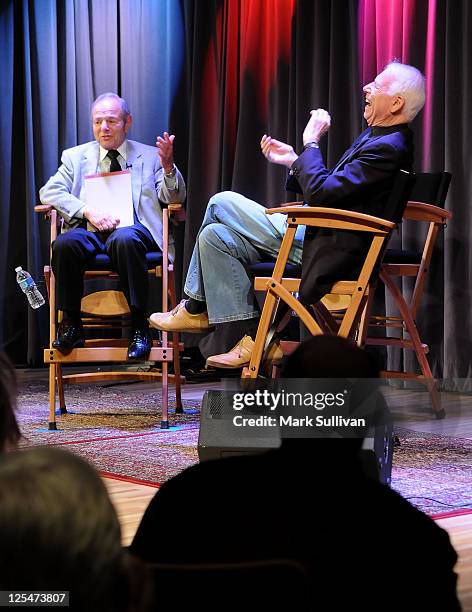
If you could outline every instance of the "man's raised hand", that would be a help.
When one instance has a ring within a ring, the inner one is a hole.
[[[298,157],[292,146],[277,140],[268,135],[264,135],[261,140],[260,145],[263,154],[269,162],[285,166],[290,168],[294,162]]]
[[[328,130],[331,124],[331,118],[328,112],[323,109],[310,110],[310,118],[303,133],[303,144],[305,145],[312,142],[318,143],[322,135],[324,135]]]
[[[168,174],[172,171],[174,163],[173,154],[173,143],[176,135],[170,135],[166,132],[164,132],[163,137],[158,136],[156,141],[156,145],[160,159],[161,165],[165,173]]]

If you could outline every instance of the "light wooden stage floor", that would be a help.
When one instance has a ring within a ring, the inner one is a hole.
[[[131,541],[147,505],[156,492],[157,488],[106,478],[104,480],[118,514],[121,523],[123,544],[128,545]],[[458,592],[464,612],[472,612],[472,514],[437,520],[438,524],[448,531],[453,545],[459,556],[459,560],[455,570],[459,574],[458,586]]]

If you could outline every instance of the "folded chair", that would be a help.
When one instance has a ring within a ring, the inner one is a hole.
[[[357,212],[333,208],[301,206],[300,203],[267,210],[267,214],[282,213],[287,214],[287,227],[277,259],[270,277],[256,277],[254,283],[255,291],[265,291],[266,295],[263,307],[250,363],[242,372],[242,378],[257,378],[265,351],[267,351],[275,329],[280,328],[281,321],[293,312],[297,315],[313,335],[328,334],[351,338],[360,344],[363,340],[363,324],[366,319],[366,309],[369,305],[374,285],[389,236],[401,220],[414,180],[413,174],[400,170],[389,198],[386,209],[391,220],[384,219]],[[284,272],[298,225],[367,232],[372,238],[369,249],[357,280],[342,280],[335,283],[330,292],[331,301],[336,301],[339,296],[348,296],[349,303],[340,320],[336,319],[321,301],[314,305],[314,315],[298,301],[296,296],[300,286],[300,278],[285,277]],[[277,312],[282,305],[282,314]]]
[[[418,315],[436,240],[452,214],[443,208],[451,179],[451,174],[445,172],[417,174],[411,196],[404,213],[405,227],[413,227],[419,248],[412,250],[387,249],[381,268],[379,276],[392,299],[394,308],[385,315],[374,314],[369,319],[365,342],[370,345],[396,347],[414,351],[421,372],[385,370],[381,375],[390,378],[416,379],[427,385],[436,417],[442,417],[444,413],[440,406],[437,388],[427,357],[429,348],[421,339],[418,329]],[[400,287],[398,281],[409,277],[415,286],[409,297],[405,288]],[[385,335],[373,335],[380,328],[385,330]],[[388,331],[397,332],[396,336],[387,335]]]
[[[56,336],[57,317],[56,308],[56,282],[50,265],[45,265],[44,272],[49,300],[50,320],[50,330],[49,347],[44,352],[44,362],[49,365],[49,430],[56,430],[56,390],[59,398],[60,414],[67,414],[63,383],[93,382],[101,380],[142,380],[151,381],[160,380],[162,384],[162,397],[161,428],[166,430],[169,426],[168,411],[168,385],[170,380],[175,382],[176,403],[176,413],[182,412],[181,393],[181,384],[185,380],[180,374],[179,353],[183,348],[177,333],[172,333],[172,341],[169,341],[167,332],[162,332],[161,341],[154,341],[147,362],[161,363],[161,371],[96,371],[87,373],[63,375],[62,364],[103,363],[127,363],[127,343],[126,332],[130,322],[130,310],[123,293],[119,291],[100,291],[84,296],[81,305],[83,327],[91,333],[106,330],[102,335],[110,335],[111,330],[122,337],[114,338],[96,338],[86,339],[85,348],[75,348],[67,354],[63,354],[51,346]],[[176,300],[173,267],[168,255],[169,219],[174,215],[173,220],[182,215],[182,204],[173,203],[163,207],[163,251],[149,252],[147,256],[149,274],[162,278],[162,307],[165,312],[168,308],[168,300],[170,297],[171,307],[176,307]],[[109,256],[102,254],[98,254],[85,273],[85,279],[118,279],[117,273],[112,270]],[[50,222],[50,233],[51,245],[56,238],[60,227],[61,219],[54,208],[46,204],[35,207],[36,212],[45,214]],[[168,370],[169,362],[173,362],[174,374],[170,375]]]

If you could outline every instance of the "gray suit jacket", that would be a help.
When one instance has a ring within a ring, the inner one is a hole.
[[[149,146],[127,139],[127,165],[131,170],[133,204],[138,220],[149,230],[158,246],[162,249],[162,211],[159,200],[165,203],[184,201],[186,194],[185,182],[178,169],[176,175],[177,187],[174,191],[167,187],[160,161],[155,147]],[[99,145],[95,140],[66,150],[62,154],[61,165],[57,171],[40,190],[40,199],[42,203],[52,205],[64,219],[63,232],[72,229],[83,221],[82,211],[85,204],[85,184],[84,177],[99,172]],[[170,255],[173,259],[174,252],[173,243],[169,244]]]

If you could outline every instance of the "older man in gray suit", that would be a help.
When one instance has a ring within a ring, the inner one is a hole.
[[[40,200],[55,207],[64,220],[63,230],[53,245],[52,268],[57,280],[57,306],[64,314],[53,347],[65,352],[84,345],[84,336],[80,316],[80,304],[83,293],[83,274],[88,262],[100,253],[107,253],[119,275],[120,281],[131,310],[132,328],[128,350],[128,359],[137,360],[147,358],[152,344],[146,318],[148,295],[147,252],[159,250],[162,246],[162,210],[159,202],[183,201],[186,193],[184,180],[173,161],[173,136],[166,133],[155,142],[158,149],[127,139],[127,134],[133,121],[126,101],[114,93],[105,93],[97,98],[92,106],[92,120],[95,142],[90,142],[64,151],[61,158],[62,165],[40,191]],[[130,169],[134,215],[134,225],[119,228],[119,218],[85,202],[85,177],[92,174]]]

